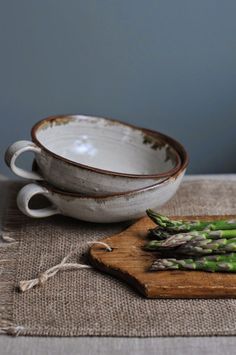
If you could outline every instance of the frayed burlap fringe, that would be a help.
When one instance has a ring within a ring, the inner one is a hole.
[[[18,184],[13,185],[11,184],[12,189],[11,190],[10,195],[6,203],[6,207],[3,214],[2,219],[3,228],[0,231],[0,334],[5,333],[11,335],[19,335],[22,329],[22,327],[13,324],[13,293],[12,291],[15,286],[15,279],[18,256],[18,252],[19,240],[12,238],[16,236],[14,231],[12,229],[12,225],[20,225],[19,214],[16,213],[16,209],[11,205],[13,197],[18,189]],[[6,184],[6,189],[9,182],[5,182],[1,184]]]
[[[19,330],[12,322],[13,296],[12,290],[15,286],[15,279],[17,259],[18,242],[2,242],[0,245],[0,333],[18,334]]]

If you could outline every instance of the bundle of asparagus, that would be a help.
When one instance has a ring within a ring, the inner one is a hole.
[[[151,210],[147,210],[148,216],[159,226],[149,231],[149,237],[154,240],[149,241],[145,247],[146,250],[155,251],[166,254],[171,254],[171,258],[160,258],[154,261],[151,267],[153,271],[158,270],[177,269],[196,270],[230,272],[236,272],[236,220],[208,221],[179,221],[172,220]]]

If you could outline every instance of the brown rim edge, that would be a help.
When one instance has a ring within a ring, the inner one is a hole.
[[[125,196],[135,194],[139,192],[142,193],[152,190],[156,187],[163,184],[166,184],[171,181],[176,179],[180,174],[180,173],[173,177],[168,177],[162,181],[146,187],[141,189],[137,189],[129,191],[117,193],[113,193],[106,195],[86,195],[73,192],[68,192],[57,188],[47,182],[43,181],[37,182],[35,183],[44,187],[50,191],[51,193],[55,193],[55,194],[67,196],[76,197],[80,199],[86,199],[101,200],[105,199],[108,200],[112,198]]]
[[[155,135],[156,133],[157,132],[157,134],[164,135],[169,143],[171,144],[178,153],[180,157],[181,161],[181,165],[180,166],[181,170],[186,169],[189,163],[189,156],[186,150],[183,145],[173,138],[169,137],[170,136],[165,135],[154,130],[149,129],[141,127],[140,127],[142,130],[152,135]]]
[[[31,129],[31,135],[32,141],[42,149],[51,155],[55,158],[69,164],[91,171],[101,174],[107,175],[120,176],[132,178],[142,178],[146,179],[155,178],[169,177],[176,173],[180,169],[181,165],[181,160],[178,151],[180,149],[176,149],[176,145],[181,149],[187,154],[185,150],[181,144],[177,141],[170,137],[160,132],[147,129],[137,126],[122,122],[118,120],[102,117],[93,116],[85,115],[65,114],[67,115],[58,115],[50,116],[37,122]],[[170,170],[165,173],[146,175],[131,174],[114,172],[93,167],[88,166],[83,164],[77,163],[66,158],[62,157],[51,151],[42,145],[38,140],[36,136],[36,133],[39,128],[46,123],[55,121],[59,119],[72,118],[80,117],[81,116],[88,118],[103,119],[111,122],[116,123],[144,132],[153,137],[158,137],[169,144],[176,154],[175,154],[177,162],[176,166]]]

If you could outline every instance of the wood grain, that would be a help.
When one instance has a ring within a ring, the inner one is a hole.
[[[155,253],[144,251],[142,247],[147,241],[146,237],[148,229],[156,226],[149,218],[145,217],[140,220],[121,233],[100,240],[106,243],[112,248],[111,252],[107,251],[103,246],[95,245],[90,248],[89,255],[90,261],[92,265],[101,271],[115,276],[123,280],[128,283],[146,297],[151,298],[236,298],[236,274],[216,273],[212,273],[197,271],[178,271],[180,270],[152,272],[148,271],[155,257]],[[197,219],[206,220],[229,219],[236,218],[236,216],[187,216],[180,219],[191,220]],[[174,216],[173,218],[177,219],[181,217]]]

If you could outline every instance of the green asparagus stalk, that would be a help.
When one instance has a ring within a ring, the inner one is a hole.
[[[199,258],[195,259],[176,259],[172,258],[166,259],[159,259],[155,260],[151,266],[150,271],[169,270],[174,270],[178,269],[183,270],[201,270],[211,272],[236,272],[236,256],[235,252],[230,254],[220,255],[212,255]]]
[[[153,240],[147,243],[145,247],[148,250],[157,250],[160,248],[169,248],[169,249],[178,247],[179,246],[187,243],[191,241],[198,242],[202,241],[203,240],[207,240],[206,233],[195,232],[191,232],[191,234],[177,234],[170,236],[167,238],[163,240]]]
[[[222,254],[230,252],[236,252],[236,238],[226,239],[228,238],[216,239],[217,240],[211,239],[207,239],[204,235],[198,236],[194,239],[187,241],[182,241],[174,240],[168,244],[166,242],[158,241],[154,240],[149,242],[145,247],[146,250],[163,252],[164,251],[169,251],[174,250],[174,253],[189,255],[199,255],[214,254],[219,253],[217,254]]]
[[[163,216],[150,209],[149,208],[146,212],[147,214],[157,225],[171,233],[175,232],[176,233],[180,232],[197,231],[210,230],[214,231],[219,230],[225,230],[236,229],[236,220],[203,221],[192,221],[172,220],[165,216]]]
[[[236,238],[236,230],[220,230],[216,231],[194,231],[187,233],[181,233],[173,235],[168,235],[170,236],[162,240],[158,240],[158,244],[156,241],[149,242],[150,245],[157,247],[174,248],[181,245],[185,244],[190,241],[198,242],[199,241],[208,239],[213,240],[225,238],[227,239]]]
[[[186,244],[179,246],[177,252],[181,254],[189,255],[220,254],[224,254],[230,252],[235,252],[236,250],[236,238],[229,239],[223,238],[225,239],[215,239],[217,240],[208,239],[194,242],[194,241],[187,242]]]

